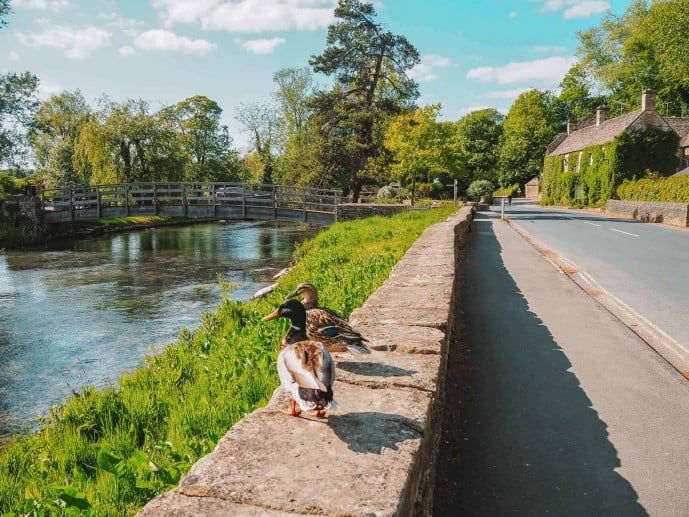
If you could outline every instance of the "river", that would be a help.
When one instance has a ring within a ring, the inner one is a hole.
[[[235,222],[226,224],[205,224],[177,227],[164,227],[58,243],[49,251],[13,252],[0,253],[0,435],[37,426],[37,418],[65,399],[66,395],[87,385],[101,387],[115,384],[122,373],[140,366],[144,356],[173,342],[183,328],[195,329],[203,312],[216,309],[222,299],[217,277],[239,285],[228,297],[238,300],[249,299],[254,292],[270,283],[273,275],[289,263],[296,244],[316,234],[316,228],[276,222]]]

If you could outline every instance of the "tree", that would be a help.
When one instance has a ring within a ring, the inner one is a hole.
[[[459,150],[464,157],[466,170],[469,181],[479,179],[497,180],[499,143],[503,128],[504,116],[495,109],[484,109],[471,112],[458,121],[456,125],[456,137]]]
[[[689,43],[686,34],[689,23],[689,0],[667,0],[651,2],[634,0],[622,16],[607,15],[600,25],[579,34],[580,44],[577,51],[582,69],[590,79],[601,85],[602,90],[610,92],[613,113],[638,109],[639,95],[643,89],[652,88],[658,92],[658,110],[664,114],[672,114],[689,109],[689,64],[686,58],[689,53]]]
[[[370,162],[382,147],[383,126],[387,117],[396,115],[409,108],[418,96],[417,84],[407,76],[406,72],[419,62],[418,51],[402,36],[393,34],[374,22],[376,13],[372,5],[355,0],[339,0],[334,14],[337,21],[329,26],[326,48],[320,56],[312,56],[310,63],[315,72],[335,77],[336,85],[330,92],[317,95],[313,102],[321,123],[321,133],[326,140],[332,139],[340,150],[347,149],[354,153],[343,187],[351,192],[353,200],[357,200]],[[324,163],[324,168],[333,168],[336,164]],[[327,153],[322,153],[321,158],[328,158]]]
[[[553,109],[554,98],[551,93],[537,90],[531,90],[521,94],[512,105],[503,125],[503,134],[500,141],[499,161],[500,165],[499,178],[502,187],[518,183],[523,184],[540,173],[547,147],[561,125]]]
[[[560,93],[557,99],[562,105],[563,118],[567,120],[581,120],[595,112],[598,106],[609,103],[607,99],[604,95],[593,95],[592,92],[595,87],[593,81],[586,73],[581,63],[577,63],[569,70],[560,83]]]
[[[312,71],[307,67],[301,68],[288,68],[280,70],[274,74],[273,79],[278,87],[274,95],[279,109],[279,115],[277,121],[277,136],[282,152],[277,161],[276,174],[280,182],[292,184],[302,184],[313,169],[313,162],[307,159],[310,141],[306,136],[309,129],[308,123],[312,110],[309,103],[315,91],[315,83]]]
[[[204,96],[194,96],[172,106],[162,109],[156,117],[160,124],[177,134],[179,147],[176,152],[183,154],[184,166],[184,179],[195,181],[199,180],[216,181],[235,181],[241,178],[239,153],[232,148],[232,141],[226,126],[219,124],[222,110],[216,102]]]
[[[27,71],[21,74],[9,73],[0,76],[0,163],[13,168],[20,168],[25,162],[28,151],[26,134],[32,123],[32,116],[38,105],[37,92],[39,81],[37,77]]]
[[[29,138],[35,154],[38,178],[44,187],[52,188],[78,182],[80,178],[73,164],[73,157],[77,138],[82,127],[90,118],[91,110],[80,91],[73,92],[63,92],[50,98],[42,103],[36,113],[33,127],[29,134]]]
[[[236,118],[244,127],[246,132],[251,135],[253,142],[253,149],[257,154],[260,160],[262,167],[262,174],[259,182],[266,184],[272,184],[273,180],[274,158],[274,148],[278,139],[277,137],[278,125],[275,106],[268,103],[242,104],[236,108]]]
[[[155,181],[163,179],[173,181],[182,179],[183,168],[174,132],[160,125],[148,112],[148,104],[142,100],[128,100],[121,104],[104,99],[100,102],[104,108],[82,127],[75,148],[75,166],[84,181],[94,184],[121,182]]]
[[[385,147],[391,151],[393,159],[391,166],[394,178],[407,183],[411,183],[412,203],[413,201],[416,183],[422,181],[431,182],[436,176],[447,175],[454,176],[453,172],[457,171],[457,157],[453,151],[453,134],[450,126],[436,122],[440,111],[440,104],[423,107],[411,113],[399,115],[391,122],[385,137]]]
[[[0,0],[0,28],[7,24],[6,18],[11,12],[10,0]]]

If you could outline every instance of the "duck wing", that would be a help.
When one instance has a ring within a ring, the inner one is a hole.
[[[339,348],[343,347],[355,353],[371,353],[364,342],[368,341],[344,319],[332,310],[324,308],[315,308],[307,311],[307,332],[310,338],[315,340],[322,341],[331,346],[332,350],[339,351]]]
[[[334,364],[328,351],[321,343],[313,341],[302,341],[290,345],[281,351],[278,357],[278,373],[282,383],[286,388],[294,382],[301,388],[316,389],[325,392],[334,380]]]

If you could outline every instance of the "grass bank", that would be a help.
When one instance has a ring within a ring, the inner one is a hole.
[[[196,332],[183,331],[177,343],[170,345],[161,354],[147,357],[145,366],[121,378],[117,387],[101,390],[86,388],[52,411],[38,433],[17,437],[0,452],[0,514],[59,514],[114,516],[132,515],[155,495],[173,487],[196,460],[212,450],[220,436],[246,414],[265,404],[278,383],[275,367],[278,343],[286,330],[286,321],[263,323],[260,318],[274,309],[299,282],[310,281],[319,287],[321,303],[349,316],[388,276],[391,269],[426,227],[444,219],[456,210],[452,205],[445,205],[434,210],[405,212],[389,218],[380,217],[335,224],[298,248],[294,270],[280,280],[280,287],[266,298],[249,302],[234,302],[226,299],[215,313],[205,313]]]

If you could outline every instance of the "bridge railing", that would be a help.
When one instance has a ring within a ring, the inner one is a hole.
[[[318,214],[327,219],[329,213],[334,221],[340,196],[340,191],[292,186],[223,182],[141,182],[98,185],[83,185],[43,190],[41,194],[47,222],[57,222],[81,220],[91,220],[103,217],[117,217],[133,215],[173,215],[193,217],[243,217],[268,218],[297,220],[296,211],[302,212],[302,220],[308,220],[307,212]]]

